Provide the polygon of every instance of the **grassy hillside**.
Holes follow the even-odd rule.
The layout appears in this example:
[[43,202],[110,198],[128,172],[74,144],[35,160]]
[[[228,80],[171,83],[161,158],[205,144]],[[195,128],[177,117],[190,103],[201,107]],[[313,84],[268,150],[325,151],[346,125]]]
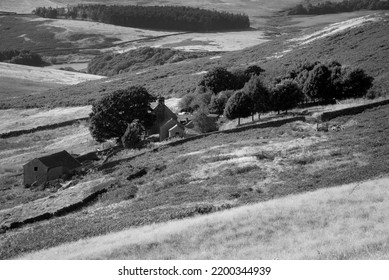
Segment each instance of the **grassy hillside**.
[[[299,61],[309,60],[308,61],[337,59],[340,63],[353,67],[361,67],[376,79],[375,83],[380,87],[386,90],[389,85],[388,73],[389,57],[389,36],[387,32],[389,25],[388,16],[384,16],[375,21],[375,17],[369,17],[359,20],[361,25],[354,25],[353,28],[344,29],[340,23],[324,30],[328,33],[319,32],[322,28],[304,32],[298,36],[284,36],[260,45],[240,51],[226,53],[220,56],[200,58],[186,62],[147,68],[140,72],[139,70],[116,76],[110,81],[87,83],[45,92],[25,99],[0,100],[0,107],[41,106],[46,103],[55,106],[61,106],[86,105],[98,99],[104,94],[109,91],[135,84],[144,85],[152,94],[168,96],[182,96],[194,90],[203,73],[216,66],[224,66],[230,68],[239,67],[254,63],[258,64],[266,70],[265,75],[270,79],[282,74]],[[290,40],[297,37],[306,38],[307,34],[313,34],[312,40],[304,44],[304,40]],[[352,25],[348,20],[345,24]]]
[[95,80],[105,78],[102,76],[72,72],[45,68],[5,63],[0,62],[0,99],[6,99],[22,97],[22,98],[27,95],[35,94],[50,89],[58,88],[64,85],[71,85],[90,80]]
[[[9,258],[25,252],[29,252],[88,237],[119,231],[127,228],[204,214],[247,204],[265,201],[294,194],[370,179],[388,173],[389,159],[389,124],[387,120],[389,116],[389,106],[383,106],[357,115],[338,118],[330,121],[334,124],[343,125],[345,129],[338,132],[315,132],[315,124],[299,123],[288,124],[278,128],[255,129],[237,133],[213,135],[173,147],[168,147],[133,158],[135,151],[123,151],[114,157],[97,171],[86,176],[83,180],[88,181],[107,175],[116,178],[116,183],[94,204],[78,212],[6,232],[0,239],[0,258]],[[146,170],[147,174],[134,180],[129,177],[140,170]],[[302,230],[310,230],[310,223],[308,223]]]
[[364,182],[360,184],[352,184],[274,200],[200,217],[132,229],[91,239],[88,239],[35,253],[24,255],[22,259],[194,259],[382,259],[387,260],[389,256],[388,222],[389,214],[389,198],[388,177],[381,179]]
[[165,48],[156,48],[144,47],[123,53],[111,54],[113,53],[103,54],[92,59],[88,66],[88,73],[99,75],[112,76],[122,73],[133,71],[159,65],[175,63],[204,56],[208,56],[211,54],[204,52],[205,53],[182,52],[182,51]]

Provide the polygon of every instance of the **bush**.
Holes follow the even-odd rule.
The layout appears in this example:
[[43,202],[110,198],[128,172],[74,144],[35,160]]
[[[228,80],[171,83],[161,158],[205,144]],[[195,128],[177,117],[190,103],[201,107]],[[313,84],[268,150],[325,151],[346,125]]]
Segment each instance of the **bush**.
[[145,131],[144,127],[142,125],[138,119],[134,119],[130,124],[129,123],[126,130],[124,134],[121,138],[121,142],[123,147],[133,149],[141,148],[142,146],[142,140],[144,139]]
[[194,126],[195,130],[200,132],[202,133],[206,133],[211,132],[219,130],[218,129],[217,125],[214,119],[207,116],[207,114],[203,111],[199,111],[195,113],[192,121],[193,121]]
[[363,69],[357,68],[346,73],[343,80],[343,98],[353,98],[362,97],[366,95],[368,91],[372,86],[374,79],[374,78],[366,74]]

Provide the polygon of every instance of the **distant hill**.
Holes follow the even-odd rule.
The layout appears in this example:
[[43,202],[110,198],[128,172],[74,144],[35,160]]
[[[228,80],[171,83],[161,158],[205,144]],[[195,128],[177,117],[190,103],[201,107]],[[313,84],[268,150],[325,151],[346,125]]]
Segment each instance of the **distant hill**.
[[108,54],[103,54],[92,59],[88,66],[88,73],[99,75],[110,76],[154,66],[157,66],[165,64],[169,64],[210,55],[209,52],[198,53],[192,52],[187,52],[166,48],[159,48],[143,47],[141,48],[132,50],[124,53]]
[[[42,106],[49,104],[55,106],[62,105],[86,105],[98,99],[105,93],[134,84],[144,85],[152,94],[177,97],[182,96],[189,92],[193,91],[202,74],[216,66],[224,66],[229,68],[238,67],[255,63],[259,65],[266,70],[265,75],[270,79],[284,73],[297,62],[305,60],[313,61],[318,60],[329,60],[336,59],[343,65],[348,65],[354,67],[362,67],[369,74],[374,76],[376,84],[385,89],[389,87],[389,75],[388,71],[389,59],[389,16],[376,16],[363,20],[359,19],[360,23],[348,28],[351,25],[349,21],[330,26],[322,30],[324,34],[313,36],[313,39],[302,44],[298,41],[291,41],[292,37],[288,36],[281,36],[274,40],[245,50],[227,53],[214,60],[212,56],[195,59],[188,63],[172,64],[152,67],[145,69],[141,75],[134,71],[115,76],[111,81],[97,82],[89,82],[56,90],[50,90],[39,95],[32,96],[23,100],[14,99],[0,100],[0,107]],[[308,36],[320,31],[316,29],[299,36]]]

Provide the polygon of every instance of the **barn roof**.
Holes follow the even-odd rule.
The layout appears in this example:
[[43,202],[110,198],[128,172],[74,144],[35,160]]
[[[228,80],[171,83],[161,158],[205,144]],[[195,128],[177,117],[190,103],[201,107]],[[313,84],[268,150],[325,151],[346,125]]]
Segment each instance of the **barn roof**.
[[38,158],[42,163],[50,169],[55,167],[62,166],[66,167],[69,169],[73,169],[77,168],[81,166],[81,164],[66,151],[65,150],[63,151],[46,156]]

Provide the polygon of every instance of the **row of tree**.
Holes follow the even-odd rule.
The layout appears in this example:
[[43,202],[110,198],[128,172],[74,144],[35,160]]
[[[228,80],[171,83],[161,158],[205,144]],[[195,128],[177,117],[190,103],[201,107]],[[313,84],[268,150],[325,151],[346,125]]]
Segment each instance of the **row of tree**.
[[289,10],[288,9],[288,14],[295,15],[314,15],[335,13],[350,12],[356,11],[364,9],[371,10],[389,10],[389,1],[375,0],[344,0],[341,2],[332,2],[330,1],[320,2],[316,4],[312,4],[309,0],[306,0],[303,4],[299,4]]
[[0,62],[7,62],[11,63],[18,64],[33,66],[43,66],[45,63],[40,55],[32,52],[28,50],[18,50],[13,49],[9,50],[6,50],[0,51]]
[[282,77],[277,77],[272,83],[265,85],[260,75],[264,70],[257,66],[251,66],[245,70],[230,72],[226,69],[221,67],[216,68],[207,73],[200,81],[197,90],[192,94],[187,95],[180,101],[180,106],[183,111],[192,111],[205,110],[232,119],[246,117],[271,111],[286,111],[295,107],[300,104],[328,104],[342,99],[363,97],[372,85],[373,79],[360,68],[352,69],[344,67],[338,62],[334,61],[327,63],[315,62],[311,63],[307,62],[299,64]]
[[159,29],[187,31],[202,31],[229,30],[246,29],[250,27],[250,22],[248,16],[244,14],[236,14],[183,6],[141,6],[129,5],[125,6],[113,5],[99,5],[86,5],[70,6],[67,8],[38,7],[33,11],[37,16],[52,18],[62,17],[76,19],[87,19],[115,25],[140,28]]

